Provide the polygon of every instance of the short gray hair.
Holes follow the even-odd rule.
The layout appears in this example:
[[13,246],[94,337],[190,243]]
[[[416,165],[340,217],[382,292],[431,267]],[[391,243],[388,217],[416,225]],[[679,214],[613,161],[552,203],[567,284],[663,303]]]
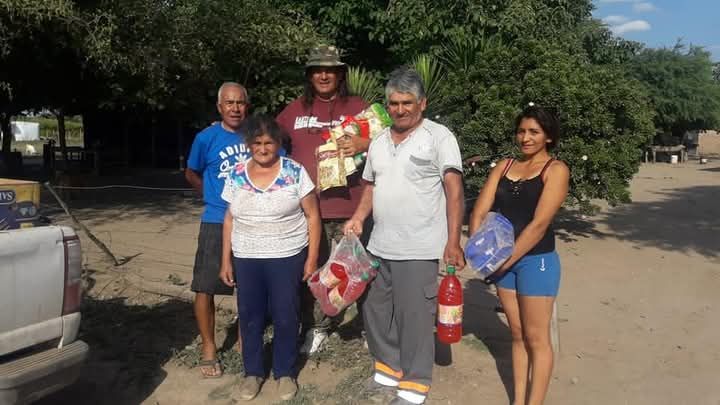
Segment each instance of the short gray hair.
[[424,86],[421,78],[417,72],[413,69],[408,67],[402,67],[393,71],[385,87],[385,91],[386,99],[389,99],[392,93],[398,92],[403,93],[408,93],[414,95],[418,102],[426,97]]
[[221,102],[222,93],[225,89],[233,87],[239,88],[243,94],[245,99],[245,102],[249,104],[250,102],[249,95],[245,87],[239,83],[235,82],[228,81],[223,83],[219,88],[217,94],[217,103]]

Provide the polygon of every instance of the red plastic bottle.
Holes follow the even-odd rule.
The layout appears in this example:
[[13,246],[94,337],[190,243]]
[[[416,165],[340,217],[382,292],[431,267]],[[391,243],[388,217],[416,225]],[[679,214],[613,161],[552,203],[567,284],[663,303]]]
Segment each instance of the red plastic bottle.
[[447,274],[442,280],[439,288],[438,297],[437,337],[442,343],[450,344],[459,342],[462,336],[463,293],[462,286],[459,280],[455,275],[455,270],[454,266],[447,266]]

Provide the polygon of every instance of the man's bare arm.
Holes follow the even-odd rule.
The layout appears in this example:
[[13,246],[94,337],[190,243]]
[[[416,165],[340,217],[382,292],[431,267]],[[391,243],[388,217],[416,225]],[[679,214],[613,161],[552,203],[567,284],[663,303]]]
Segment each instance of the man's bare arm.
[[203,194],[203,181],[202,176],[190,168],[185,168],[185,177],[188,182],[198,193]]

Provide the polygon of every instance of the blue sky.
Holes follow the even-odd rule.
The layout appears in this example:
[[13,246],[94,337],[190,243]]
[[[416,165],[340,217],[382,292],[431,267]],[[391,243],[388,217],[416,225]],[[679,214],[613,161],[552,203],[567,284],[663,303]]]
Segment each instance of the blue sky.
[[617,35],[627,39],[642,42],[651,47],[672,47],[680,37],[685,44],[690,44],[702,46],[712,53],[714,61],[720,61],[720,0],[593,0],[596,7],[593,16],[604,21]]

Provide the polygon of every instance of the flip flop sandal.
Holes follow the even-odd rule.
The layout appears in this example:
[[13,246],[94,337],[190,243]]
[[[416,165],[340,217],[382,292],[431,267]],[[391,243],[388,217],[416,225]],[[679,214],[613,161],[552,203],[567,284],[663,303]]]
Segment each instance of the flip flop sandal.
[[212,359],[210,360],[201,360],[198,364],[202,377],[208,379],[219,378],[223,376],[223,371],[219,359]]

